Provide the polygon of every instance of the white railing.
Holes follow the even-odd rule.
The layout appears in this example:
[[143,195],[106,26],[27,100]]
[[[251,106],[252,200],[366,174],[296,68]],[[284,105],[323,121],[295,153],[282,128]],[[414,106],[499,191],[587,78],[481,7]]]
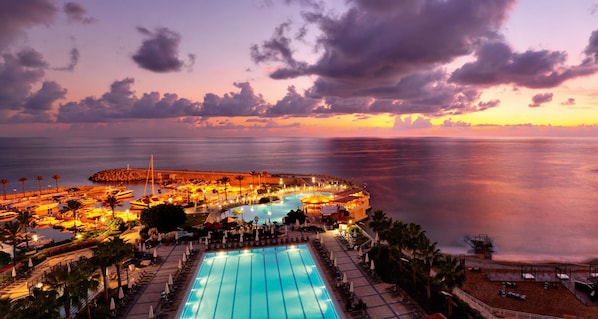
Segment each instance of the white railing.
[[495,308],[488,305],[458,288],[454,288],[453,293],[466,302],[473,308],[479,311],[486,318],[492,319],[496,319],[497,316],[502,317],[510,317],[532,319],[562,319],[561,317],[557,317],[537,314],[522,312],[518,311],[499,308]]

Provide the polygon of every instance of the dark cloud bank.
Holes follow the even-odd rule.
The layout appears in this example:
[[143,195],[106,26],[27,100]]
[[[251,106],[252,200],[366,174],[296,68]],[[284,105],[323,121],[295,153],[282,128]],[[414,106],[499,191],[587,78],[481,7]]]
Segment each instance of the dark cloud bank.
[[[40,53],[30,48],[13,53],[6,50],[29,26],[51,24],[58,10],[52,1],[32,0],[25,5],[20,1],[4,1],[0,3],[0,50],[3,54],[0,63],[0,108],[4,121],[54,121],[68,123],[104,122],[122,119],[229,116],[290,117],[383,113],[400,114],[422,113],[432,117],[481,111],[500,105],[500,100],[481,100],[484,88],[500,85],[548,90],[574,78],[595,74],[598,70],[598,30],[590,33],[580,65],[568,65],[566,52],[543,50],[514,51],[500,32],[516,0],[415,0],[399,1],[377,0],[348,0],[348,11],[340,14],[326,12],[325,2],[304,0],[286,0],[284,3],[301,6],[303,20],[295,31],[295,22],[285,21],[274,30],[271,38],[251,47],[249,53],[256,64],[270,64],[276,67],[269,75],[274,79],[290,79],[308,75],[315,78],[314,85],[305,92],[299,92],[291,85],[285,96],[275,103],[269,103],[246,82],[234,83],[235,91],[220,95],[209,93],[200,101],[190,101],[175,94],[155,92],[134,94],[134,79],[127,78],[113,82],[103,95],[61,104],[57,112],[51,108],[65,97],[66,90],[57,83],[44,80],[45,72],[49,67]],[[186,61],[180,57],[181,35],[167,28],[149,29],[138,27],[143,40],[131,60],[140,67],[153,72],[175,72],[192,67],[196,55],[189,54]],[[70,21],[85,24],[95,22],[82,6],[68,1],[62,9]],[[319,53],[315,62],[301,61],[294,54],[300,45]],[[531,108],[552,101],[552,93],[541,93],[532,97]],[[446,64],[468,55],[474,59],[452,71],[446,71]],[[73,70],[79,58],[79,50],[72,49],[68,66],[57,69]],[[309,44],[307,34],[315,34],[315,42]],[[449,121],[446,126],[460,126],[464,123]],[[570,106],[575,100],[566,100]],[[425,121],[417,125],[429,125]]]

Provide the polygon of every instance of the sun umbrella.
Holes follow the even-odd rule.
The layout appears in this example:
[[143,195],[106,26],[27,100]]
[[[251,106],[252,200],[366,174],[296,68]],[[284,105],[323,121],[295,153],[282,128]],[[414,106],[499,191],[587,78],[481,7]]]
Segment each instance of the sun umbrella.
[[34,267],[33,266],[32,258],[29,258],[28,263],[28,267],[30,268]]
[[375,240],[374,238],[375,243],[378,243],[379,239],[379,236],[377,231],[375,234]]
[[168,283],[169,285],[173,285],[173,279],[172,274],[169,274],[168,279]]
[[193,246],[191,241],[189,241],[189,250],[192,251],[193,251]]
[[165,286],[165,288],[164,292],[166,295],[170,294],[170,289],[168,283],[166,283]]
[[349,292],[352,293],[354,292],[354,284],[352,280],[350,283],[350,285]]
[[119,287],[118,293],[118,297],[119,299],[123,299],[124,297],[124,293],[122,287]]
[[209,237],[205,237],[205,245],[207,246],[209,242]]
[[369,256],[366,252],[364,262],[367,263],[369,263]]
[[186,246],[185,253],[188,257],[190,254],[189,248],[187,247]]
[[115,303],[114,298],[111,297],[110,302],[109,308],[112,312],[113,311],[117,308],[116,307]]
[[71,272],[71,268],[70,263],[67,263],[67,272],[70,273]]
[[151,304],[149,310],[149,315],[148,317],[149,319],[153,319],[154,318],[154,314],[153,307]]
[[344,272],[343,275],[342,281],[345,285],[348,281],[348,280],[346,272]]
[[179,258],[178,265],[178,269],[181,270],[182,268],[182,262]]
[[334,254],[332,250],[330,252],[330,257],[329,257],[331,260],[334,259]]
[[333,264],[336,268],[338,266],[337,262],[337,258],[335,257],[333,261]]
[[187,261],[187,258],[185,254],[183,252],[182,261],[184,263],[188,262]]
[[16,267],[13,266],[12,273],[12,277],[15,278],[17,276]]
[[372,272],[375,268],[374,260],[371,261],[370,270],[372,270]]

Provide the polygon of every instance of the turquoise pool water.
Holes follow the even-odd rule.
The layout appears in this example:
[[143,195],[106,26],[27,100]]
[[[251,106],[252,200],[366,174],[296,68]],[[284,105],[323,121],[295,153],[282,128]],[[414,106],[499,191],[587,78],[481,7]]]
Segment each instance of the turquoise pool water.
[[204,257],[178,319],[233,318],[250,318],[254,319],[273,318],[340,318],[327,288],[306,245],[283,246],[231,251],[207,253]]
[[[282,218],[286,216],[290,210],[294,210],[301,209],[302,206],[301,199],[315,194],[319,194],[327,196],[331,196],[331,194],[326,192],[302,192],[285,195],[281,198],[283,200],[272,203],[264,204],[246,205],[233,208],[226,211],[226,216],[237,216],[248,222],[253,220],[257,216],[260,224],[267,223],[269,217],[271,222],[275,222],[282,223]],[[233,213],[235,210],[240,211],[238,216]]]

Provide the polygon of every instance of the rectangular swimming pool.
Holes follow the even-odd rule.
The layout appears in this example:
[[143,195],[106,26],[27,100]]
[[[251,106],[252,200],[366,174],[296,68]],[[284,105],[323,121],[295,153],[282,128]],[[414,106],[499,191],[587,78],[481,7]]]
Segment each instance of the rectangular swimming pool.
[[231,318],[251,318],[255,319],[270,318],[340,318],[327,288],[306,245],[294,245],[207,253],[204,257],[179,316],[180,319]]

